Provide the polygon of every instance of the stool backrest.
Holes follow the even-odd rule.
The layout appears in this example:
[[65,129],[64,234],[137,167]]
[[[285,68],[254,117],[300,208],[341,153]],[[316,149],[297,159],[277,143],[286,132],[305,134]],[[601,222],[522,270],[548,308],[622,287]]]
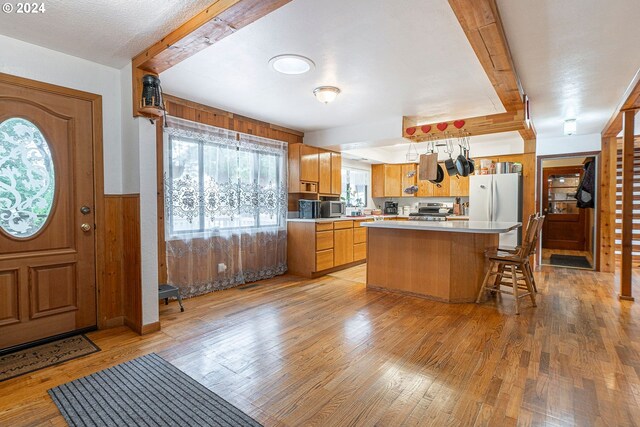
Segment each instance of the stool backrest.
[[541,228],[541,222],[540,217],[536,214],[532,214],[529,218],[526,230],[525,229],[524,238],[522,244],[519,248],[517,255],[522,258],[532,255],[535,249],[537,242],[539,232]]

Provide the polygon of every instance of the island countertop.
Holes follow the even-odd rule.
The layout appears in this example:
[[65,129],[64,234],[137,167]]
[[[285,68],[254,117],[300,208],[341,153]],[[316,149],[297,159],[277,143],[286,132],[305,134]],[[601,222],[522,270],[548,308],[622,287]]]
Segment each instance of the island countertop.
[[500,222],[478,221],[377,221],[364,223],[361,225],[370,228],[429,231],[451,232],[458,233],[491,234],[495,234],[506,233],[522,226],[521,222]]

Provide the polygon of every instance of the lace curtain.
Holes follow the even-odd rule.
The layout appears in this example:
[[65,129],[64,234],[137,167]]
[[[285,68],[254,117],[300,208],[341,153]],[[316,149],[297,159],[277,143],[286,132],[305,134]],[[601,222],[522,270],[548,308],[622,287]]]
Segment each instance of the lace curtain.
[[164,163],[165,225],[168,282],[180,287],[183,297],[190,297],[282,274],[286,271],[287,157],[287,143],[169,117],[164,138]]

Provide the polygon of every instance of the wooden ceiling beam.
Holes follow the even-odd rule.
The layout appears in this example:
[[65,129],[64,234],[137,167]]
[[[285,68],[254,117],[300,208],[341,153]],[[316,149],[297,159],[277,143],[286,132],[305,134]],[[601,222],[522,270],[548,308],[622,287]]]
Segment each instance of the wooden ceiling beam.
[[[505,109],[508,113],[520,110],[525,99],[524,92],[515,68],[499,12],[495,0],[449,0],[450,5],[482,66]],[[519,131],[524,140],[531,140],[536,138],[535,129],[527,116],[526,126]],[[528,117],[528,105],[526,111]]]
[[[476,117],[461,120],[458,124],[465,121],[459,130],[455,125],[455,121],[436,123],[428,123],[427,118],[419,116],[407,116],[403,117],[403,137],[416,142],[424,141],[429,139],[436,140],[445,138],[448,136],[457,136],[461,132],[465,132],[472,136],[498,133],[514,131],[522,131],[526,129],[524,111],[521,109],[516,111]],[[446,129],[442,131],[438,128],[438,124],[447,123]]]
[[211,45],[264,16],[290,2],[292,0],[216,0],[208,7],[132,59],[133,103],[134,116],[145,115],[138,111],[142,90],[141,78],[145,74],[152,74],[157,75],[201,51]]

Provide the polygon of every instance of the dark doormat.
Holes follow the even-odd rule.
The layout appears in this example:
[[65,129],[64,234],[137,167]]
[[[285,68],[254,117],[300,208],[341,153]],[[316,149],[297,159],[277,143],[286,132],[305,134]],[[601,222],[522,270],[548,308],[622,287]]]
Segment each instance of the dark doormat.
[[41,369],[52,366],[77,358],[100,351],[100,348],[84,335],[76,335],[33,347],[16,351],[2,356],[0,356],[0,382]]
[[550,258],[550,264],[557,266],[562,266],[578,268],[591,269],[592,267],[587,258],[584,256],[568,255],[552,254]]
[[152,353],[59,386],[47,391],[68,423],[73,426],[94,426],[98,425],[113,426],[236,426],[261,427],[261,424],[180,370],[157,355]]

